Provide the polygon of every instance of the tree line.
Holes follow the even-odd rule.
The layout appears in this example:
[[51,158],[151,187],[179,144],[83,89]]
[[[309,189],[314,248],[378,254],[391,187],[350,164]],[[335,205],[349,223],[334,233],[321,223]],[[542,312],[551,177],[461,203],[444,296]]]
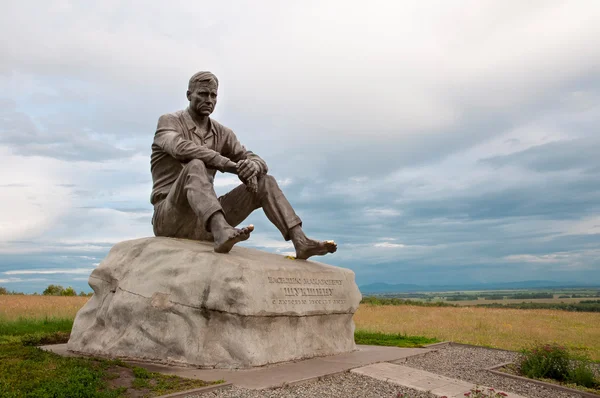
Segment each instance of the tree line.
[[[66,288],[60,285],[50,284],[42,293],[42,295],[47,296],[73,296],[90,297],[94,294],[92,292],[88,293],[81,291],[78,294],[75,289],[70,286]],[[0,295],[26,295],[22,292],[10,291],[4,287],[0,287]],[[38,295],[37,291],[36,293],[31,294],[34,295]]]

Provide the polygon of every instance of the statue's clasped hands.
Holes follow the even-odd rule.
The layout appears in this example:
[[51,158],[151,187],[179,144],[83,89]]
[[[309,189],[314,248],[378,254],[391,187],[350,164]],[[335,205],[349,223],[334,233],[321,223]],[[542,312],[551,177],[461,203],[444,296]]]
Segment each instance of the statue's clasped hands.
[[243,180],[247,180],[252,177],[257,175],[259,171],[259,167],[254,161],[247,159],[241,160],[237,163],[236,167],[239,177],[243,179]]
[[256,175],[257,176],[259,172],[259,166],[254,161],[247,159],[241,160],[236,164],[237,173],[241,181],[247,186],[248,190],[253,192],[257,192],[258,188]]

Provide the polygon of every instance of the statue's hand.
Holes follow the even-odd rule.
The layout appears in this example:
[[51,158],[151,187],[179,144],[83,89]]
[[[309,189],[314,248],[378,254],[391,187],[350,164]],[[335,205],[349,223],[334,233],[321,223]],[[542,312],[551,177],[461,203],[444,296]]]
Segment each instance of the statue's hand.
[[242,181],[248,181],[252,177],[256,176],[259,171],[259,166],[254,161],[247,159],[238,162],[236,166],[238,175]]

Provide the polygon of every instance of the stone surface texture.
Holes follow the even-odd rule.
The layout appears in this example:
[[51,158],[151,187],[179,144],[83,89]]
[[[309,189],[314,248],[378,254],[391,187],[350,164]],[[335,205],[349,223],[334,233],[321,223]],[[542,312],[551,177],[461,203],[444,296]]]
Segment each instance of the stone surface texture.
[[214,253],[212,244],[197,241],[168,238],[145,238],[120,243],[114,246],[106,258],[92,273],[88,281],[95,294],[77,314],[68,347],[70,351],[87,354],[211,368],[245,368],[318,356],[332,355],[355,350],[353,317],[361,298],[351,270],[310,261],[294,260],[253,249],[236,247],[228,254]]

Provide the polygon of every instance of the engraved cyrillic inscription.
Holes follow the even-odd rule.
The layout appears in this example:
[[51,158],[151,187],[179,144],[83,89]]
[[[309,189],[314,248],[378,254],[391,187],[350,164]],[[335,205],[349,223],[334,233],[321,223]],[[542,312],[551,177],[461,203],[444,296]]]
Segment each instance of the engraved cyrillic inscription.
[[269,283],[286,284],[292,284],[315,285],[333,285],[342,286],[342,280],[336,279],[325,279],[311,278],[289,277],[268,277]]
[[285,296],[332,296],[334,289],[332,288],[317,288],[295,287],[285,287],[281,289],[283,289]]
[[342,288],[343,283],[343,279],[335,279],[293,276],[267,276],[268,284],[281,285],[275,289],[281,293],[275,295],[280,297],[272,300],[272,304],[291,305],[342,305],[346,303],[346,299],[335,299],[336,294],[338,289]]

